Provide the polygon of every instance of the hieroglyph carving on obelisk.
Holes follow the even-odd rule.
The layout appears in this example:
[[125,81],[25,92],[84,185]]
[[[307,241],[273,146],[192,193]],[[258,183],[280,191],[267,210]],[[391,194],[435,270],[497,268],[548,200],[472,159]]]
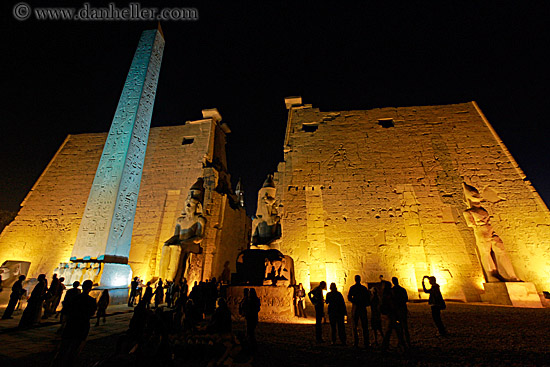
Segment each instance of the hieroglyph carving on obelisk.
[[129,256],[134,218],[137,202],[158,79],[165,42],[160,28],[143,32],[131,65],[100,160],[89,196],[72,254],[71,259],[96,258],[103,259],[107,262],[123,263]]

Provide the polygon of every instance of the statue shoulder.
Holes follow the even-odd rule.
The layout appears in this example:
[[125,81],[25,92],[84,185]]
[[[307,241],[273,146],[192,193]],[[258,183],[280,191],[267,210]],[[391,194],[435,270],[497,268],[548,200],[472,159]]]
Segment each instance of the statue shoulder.
[[202,214],[200,215],[198,215],[197,219],[196,217],[196,222],[200,224],[203,228],[206,224],[207,220]]

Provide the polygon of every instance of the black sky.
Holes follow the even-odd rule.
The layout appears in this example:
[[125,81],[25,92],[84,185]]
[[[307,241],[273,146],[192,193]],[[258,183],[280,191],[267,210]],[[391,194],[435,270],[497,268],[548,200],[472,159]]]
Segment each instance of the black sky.
[[[266,174],[275,171],[280,160],[286,123],[285,96],[301,95],[304,101],[324,110],[367,109],[380,107],[446,104],[476,101],[545,201],[550,204],[550,167],[548,163],[547,142],[550,137],[548,110],[550,95],[550,4],[546,2],[387,2],[365,1],[349,3],[261,2],[199,2],[162,2],[162,7],[195,7],[199,13],[199,21],[168,21],[162,23],[166,44],[151,126],[175,125],[201,118],[201,109],[217,107],[232,130],[227,147],[230,171],[234,179],[242,177],[251,215],[257,192]],[[155,22],[16,21],[10,13],[15,1],[3,4],[2,28],[3,91],[0,148],[0,209],[15,210],[68,134],[108,131],[141,31],[157,27]],[[31,6],[82,6],[78,1],[58,2],[29,0]]]

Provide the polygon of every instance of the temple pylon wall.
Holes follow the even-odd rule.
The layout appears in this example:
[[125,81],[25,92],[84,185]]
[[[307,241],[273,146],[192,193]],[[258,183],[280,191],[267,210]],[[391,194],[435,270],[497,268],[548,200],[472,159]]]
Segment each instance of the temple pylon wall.
[[[225,135],[213,119],[204,119],[177,126],[151,128],[144,165],[136,211],[129,260],[133,275],[148,280],[158,276],[161,249],[165,241],[173,235],[176,221],[181,212],[189,189],[199,177],[206,177],[205,192],[208,199],[204,204],[204,214],[207,220],[206,237],[203,246],[207,255],[199,255],[198,263],[202,267],[193,280],[199,280],[221,275],[225,261],[229,259],[231,269],[235,272],[235,260],[239,250],[246,246],[248,242],[250,221],[243,208],[237,205],[237,199],[227,186],[229,175],[226,171],[225,150]],[[0,261],[11,260],[30,261],[29,277],[35,277],[43,272],[49,277],[61,261],[68,263],[107,135],[107,133],[72,135],[68,136],[23,202],[20,210],[14,221],[6,227],[0,235]]]
[[483,206],[489,211],[492,226],[503,241],[519,277],[536,285],[539,293],[550,288],[550,212],[482,113],[475,102],[450,105],[388,108],[358,111],[323,112],[301,102],[289,108],[284,160],[279,165],[275,176],[278,198],[283,205],[281,250],[294,258],[297,281],[309,287],[323,280],[336,283],[340,289],[352,286],[354,274],[360,274],[365,282],[377,282],[381,274],[388,280],[396,275],[412,297],[423,297],[421,281],[424,275],[435,275],[446,297],[468,301],[479,301],[485,279],[472,229],[467,226],[462,213],[467,207],[462,188],[462,182],[475,186],[484,197]]

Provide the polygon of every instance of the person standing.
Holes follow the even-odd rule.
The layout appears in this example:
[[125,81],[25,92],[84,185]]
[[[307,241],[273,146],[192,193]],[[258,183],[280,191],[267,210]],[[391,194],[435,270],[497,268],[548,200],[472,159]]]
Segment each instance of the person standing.
[[180,281],[180,297],[184,297],[185,302],[184,301],[184,305],[186,301],[188,297],[189,289],[186,278],[183,278],[183,281]]
[[172,304],[173,304],[175,308],[180,296],[180,285],[174,281],[173,283],[172,298]]
[[232,326],[231,313],[224,298],[219,298],[217,301],[218,305],[211,319],[206,328],[206,333],[221,334],[229,334],[232,330]]
[[66,326],[63,331],[61,343],[52,363],[55,366],[72,366],[83,348],[90,329],[90,320],[96,311],[97,307],[96,299],[89,295],[93,285],[92,280],[85,280],[82,285],[82,293],[74,297],[68,305]]
[[168,308],[172,308],[174,297],[174,282],[167,281],[166,288],[165,300]]
[[67,313],[71,308],[71,304],[77,296],[81,294],[81,290],[79,288],[80,282],[76,281],[72,283],[74,287],[66,291],[65,297],[62,303],[62,307],[60,319],[61,325],[57,331],[58,335],[62,333],[66,325],[68,316]]
[[305,306],[305,301],[306,294],[302,284],[300,282],[296,291],[297,305],[297,316],[300,317],[307,318],[307,316]]
[[348,299],[352,304],[352,327],[354,338],[354,347],[358,347],[359,343],[358,328],[360,321],[363,334],[363,341],[365,349],[370,347],[368,325],[368,317],[367,308],[370,304],[370,293],[366,286],[361,284],[361,275],[355,275],[355,284],[351,286],[348,295]]
[[110,298],[109,293],[107,289],[104,289],[97,303],[97,319],[96,326],[99,326],[101,316],[102,318],[103,316],[103,324],[105,324],[106,320],[106,310],[110,302]]
[[326,281],[321,281],[319,285],[309,292],[308,295],[311,301],[314,306],[316,318],[315,331],[317,343],[323,343],[322,332],[322,326],[324,314],[324,304],[325,302],[323,294],[323,290],[326,290]]
[[155,305],[155,308],[158,308],[159,305],[163,303],[164,299],[164,290],[163,283],[162,279],[160,279],[156,289],[155,292],[155,297],[154,301]]
[[145,304],[147,309],[151,308],[150,307],[150,304],[152,300],[153,295],[153,291],[151,286],[151,282],[147,282],[143,297],[142,301],[143,300]]
[[398,320],[397,302],[395,298],[395,294],[392,290],[390,282],[383,281],[383,286],[381,304],[381,313],[385,316],[387,328],[384,332],[384,337],[382,345],[382,352],[386,352],[389,347],[390,340],[393,330],[396,330],[399,344],[406,352],[408,348],[404,341],[402,325]]
[[371,328],[373,331],[375,344],[378,346],[378,333],[383,341],[384,335],[382,329],[381,315],[380,310],[380,298],[378,292],[377,287],[373,287],[371,297],[371,306],[370,304],[371,312]]
[[145,286],[143,282],[143,280],[138,277],[138,292],[137,290],[138,303],[141,302]]
[[330,288],[330,292],[326,296],[326,302],[328,306],[328,312],[331,329],[331,340],[333,345],[336,345],[336,340],[337,330],[340,341],[342,345],[346,345],[345,316],[347,315],[347,311],[345,301],[341,293],[337,291],[337,287],[335,283],[331,283]]
[[49,317],[50,315],[55,314],[55,310],[53,310],[53,304],[55,301],[55,297],[57,293],[58,289],[60,285],[60,281],[57,277],[57,274],[53,274],[49,289],[48,290],[45,297],[44,308],[44,313],[43,318],[45,319]]
[[246,317],[246,306],[248,301],[249,293],[249,288],[244,288],[243,291],[243,297],[239,304],[238,310],[240,315],[244,318]]
[[[429,294],[428,302],[431,307],[432,317],[437,328],[441,336],[447,335],[447,331],[441,319],[440,311],[446,309],[446,305],[441,293],[440,287],[436,282],[436,278],[433,276],[424,276],[422,282],[424,292]],[[431,288],[427,290],[425,283],[425,279],[428,279],[431,286]]]
[[393,285],[392,290],[392,295],[395,302],[397,322],[399,322],[401,326],[404,335],[404,339],[407,347],[409,348],[411,347],[410,336],[408,326],[408,307],[407,309],[408,295],[406,289],[399,285],[399,281],[397,277],[392,277],[392,281]]
[[39,322],[41,316],[41,312],[47,290],[47,282],[45,274],[41,274],[37,277],[38,282],[31,293],[27,303],[27,306],[24,311],[18,326],[22,328],[30,327]]
[[138,277],[134,277],[130,285],[130,295],[128,301],[128,307],[133,307],[135,303],[138,292],[139,283],[138,281]]
[[255,350],[256,349],[256,345],[255,330],[258,324],[258,315],[260,311],[261,307],[261,302],[257,295],[255,288],[251,288],[248,295],[245,300],[245,302],[243,305],[243,311],[246,322],[246,329],[247,337],[251,347]]
[[25,292],[23,288],[23,282],[27,277],[24,275],[20,275],[18,279],[12,286],[12,291],[10,295],[9,303],[4,312],[2,319],[11,319],[16,306],[21,297]]
[[58,316],[57,309],[61,300],[63,293],[66,289],[66,287],[64,284],[65,277],[61,277],[60,279],[59,277],[59,283],[53,298],[51,306],[51,312],[56,315],[56,318]]

